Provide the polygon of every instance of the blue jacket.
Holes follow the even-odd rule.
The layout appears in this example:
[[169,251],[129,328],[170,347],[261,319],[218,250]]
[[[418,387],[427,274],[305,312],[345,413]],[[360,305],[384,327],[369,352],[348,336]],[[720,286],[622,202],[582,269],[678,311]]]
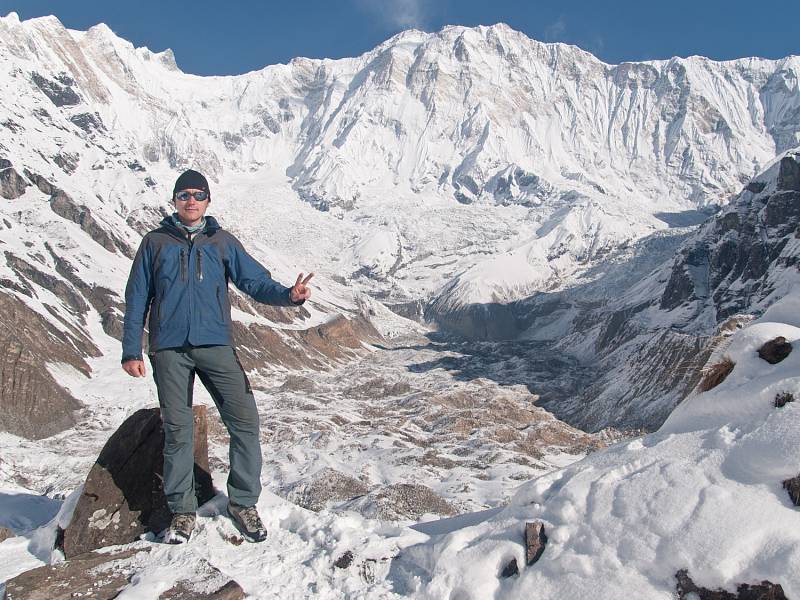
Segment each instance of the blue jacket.
[[122,361],[142,358],[142,338],[144,323],[149,309],[149,348],[151,352],[166,348],[208,345],[233,345],[230,308],[227,290],[228,280],[232,280],[235,286],[261,303],[285,306],[298,306],[289,297],[289,288],[274,281],[269,271],[247,253],[238,239],[223,229],[213,217],[206,217],[206,227],[190,242],[184,232],[173,224],[169,217],[161,221],[161,226],[145,235],[133,262],[125,293],[126,307],[124,322]]

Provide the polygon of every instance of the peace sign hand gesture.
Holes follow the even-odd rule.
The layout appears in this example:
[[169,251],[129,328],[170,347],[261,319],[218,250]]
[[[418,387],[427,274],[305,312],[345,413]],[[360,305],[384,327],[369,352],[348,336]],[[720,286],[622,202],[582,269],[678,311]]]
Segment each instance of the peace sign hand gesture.
[[298,303],[307,299],[311,296],[311,289],[306,285],[314,275],[312,271],[304,280],[302,271],[298,276],[294,285],[290,290],[290,298],[292,302]]

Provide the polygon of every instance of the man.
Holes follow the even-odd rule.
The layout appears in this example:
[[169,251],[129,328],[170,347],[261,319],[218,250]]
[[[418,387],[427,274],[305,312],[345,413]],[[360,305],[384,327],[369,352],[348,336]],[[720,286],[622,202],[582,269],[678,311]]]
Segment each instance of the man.
[[214,218],[205,216],[211,197],[207,178],[193,170],[187,170],[177,180],[173,189],[174,214],[161,222],[161,226],[145,235],[135,257],[126,288],[126,309],[124,323],[122,368],[131,376],[142,377],[146,375],[142,352],[142,337],[145,318],[149,310],[149,352],[164,425],[164,492],[173,517],[163,539],[168,543],[183,543],[190,539],[195,524],[196,500],[194,482],[192,392],[195,373],[209,392],[230,435],[230,472],[227,483],[229,516],[249,542],[263,542],[267,533],[255,506],[260,494],[261,455],[258,413],[249,383],[232,346],[230,305],[227,293],[228,280],[259,302],[284,306],[299,306],[310,297],[309,281],[313,273],[304,278],[301,272],[291,289],[275,282],[267,269],[250,257],[236,238],[221,228]]

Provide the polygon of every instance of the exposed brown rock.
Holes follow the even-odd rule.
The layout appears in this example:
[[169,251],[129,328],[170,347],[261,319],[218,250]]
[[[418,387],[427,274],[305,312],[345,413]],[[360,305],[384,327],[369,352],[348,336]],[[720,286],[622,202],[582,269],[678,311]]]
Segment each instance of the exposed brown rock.
[[540,521],[526,523],[525,535],[526,543],[526,564],[531,565],[538,561],[544,551],[548,539],[545,533],[544,523]]
[[[259,369],[265,365],[278,365],[290,368],[310,367],[315,368],[326,368],[333,362],[355,357],[362,351],[362,342],[377,341],[382,337],[364,317],[349,319],[343,316],[338,316],[330,321],[309,329],[299,330],[280,330],[257,324],[245,325],[237,321],[233,321],[233,334],[238,353],[243,366],[247,371]],[[293,309],[287,309],[290,315]]]
[[783,336],[779,336],[765,343],[758,351],[759,357],[771,364],[777,364],[786,358],[792,352],[792,345]]
[[370,490],[365,483],[353,477],[349,476],[334,469],[325,467],[308,480],[300,482],[287,488],[284,492],[285,497],[296,504],[313,511],[320,511],[330,502],[342,502],[365,494]]
[[789,392],[777,393],[774,401],[774,405],[776,408],[780,408],[784,406],[789,403],[794,402],[794,397],[792,393]]
[[108,233],[94,217],[88,207],[78,204],[67,194],[61,190],[56,190],[50,199],[50,206],[53,211],[60,216],[75,223],[97,243],[110,252],[120,251],[129,258],[133,257],[132,249],[121,239]]
[[205,593],[197,590],[195,586],[188,582],[180,582],[174,587],[159,595],[159,600],[243,600],[245,597],[245,593],[239,584],[233,580],[229,580],[226,584],[212,592]]
[[354,558],[353,551],[347,550],[333,563],[336,568],[344,569],[348,568],[353,562]]
[[517,559],[513,558],[503,569],[499,577],[505,578],[509,578],[515,576],[519,574],[519,569]]
[[427,514],[434,514],[442,516],[452,516],[458,513],[455,507],[426,486],[419,484],[400,483],[382,487],[372,492],[359,502],[363,507],[362,513],[369,517],[386,520],[412,519],[416,520]]
[[698,390],[702,392],[710,391],[722,383],[733,370],[735,363],[728,357],[723,357],[723,359],[707,367],[702,370],[703,377],[698,386]]
[[9,167],[4,169],[0,170],[0,196],[6,199],[15,199],[21,196],[25,193],[26,188],[30,185],[22,176],[17,173],[15,169]]
[[[11,600],[51,600],[65,598],[87,597],[97,600],[111,600],[117,597],[129,584],[143,555],[149,552],[150,548],[134,548],[125,550],[118,549],[110,552],[88,552],[72,558],[62,563],[40,567],[21,574],[6,583],[6,599]],[[161,600],[242,600],[246,595],[236,581],[226,579],[224,575],[204,559],[193,565],[193,571],[187,574],[171,588],[158,596]]]
[[46,363],[57,362],[68,364],[86,375],[91,371],[84,359],[89,356],[96,356],[100,352],[88,339],[77,334],[73,335],[69,329],[58,329],[14,295],[0,291],[0,347],[4,348],[0,361],[0,430],[32,439],[39,439],[50,436],[75,424],[75,413],[81,406],[80,402],[60,385],[46,367]]
[[41,270],[32,264],[6,250],[5,255],[7,264],[22,281],[33,283],[52,292],[61,299],[66,307],[85,324],[85,316],[89,309],[88,305],[80,294],[75,291],[71,286],[55,276]]
[[692,580],[686,569],[681,569],[676,574],[677,583],[676,588],[679,600],[726,600],[787,600],[781,585],[765,581],[758,584],[738,584],[736,594],[721,589],[713,590],[697,586]]
[[42,176],[27,169],[22,170],[26,177],[43,193],[50,196],[56,193],[59,189]]
[[0,542],[10,538],[15,537],[16,534],[11,530],[7,528],[3,527],[0,527]]
[[122,336],[124,311],[124,304],[115,292],[102,286],[89,285],[80,278],[75,268],[49,244],[45,242],[45,247],[50,254],[55,264],[56,272],[72,284],[101,316],[101,323],[105,332],[116,339],[121,340]]
[[[103,448],[88,476],[71,521],[64,533],[64,554],[68,558],[105,546],[128,543],[136,540],[145,531],[159,532],[169,524],[170,514],[163,493],[162,481],[163,465],[163,430],[159,409],[141,409],[129,417],[114,433]],[[214,494],[208,467],[206,410],[205,406],[194,406],[195,433],[195,480],[199,505],[208,501]]]
[[7,581],[5,595],[8,600],[51,600],[63,598],[89,597],[95,600],[112,600],[127,586],[134,571],[126,562],[141,553],[147,553],[149,549],[138,548],[105,553],[90,552],[62,563],[47,565],[25,572]]
[[73,153],[62,152],[52,156],[53,162],[63,170],[66,174],[70,175],[75,172],[78,166],[80,158],[80,155]]
[[783,481],[783,486],[787,491],[792,501],[795,506],[800,506],[800,473],[798,476]]

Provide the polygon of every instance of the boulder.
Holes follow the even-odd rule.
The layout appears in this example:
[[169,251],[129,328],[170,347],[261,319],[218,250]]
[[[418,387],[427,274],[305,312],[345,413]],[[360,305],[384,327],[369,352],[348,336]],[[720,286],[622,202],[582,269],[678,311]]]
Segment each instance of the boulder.
[[788,479],[783,481],[783,486],[787,491],[792,501],[795,506],[800,506],[800,473],[796,477]]
[[[227,583],[211,592],[203,592],[202,589],[208,586],[203,582],[188,582],[184,581],[180,582],[170,589],[160,595],[158,600],[244,600],[245,594],[239,583],[231,579]],[[217,574],[222,575],[219,571],[211,567]]]
[[759,357],[771,364],[777,364],[786,358],[792,352],[792,345],[784,337],[780,336],[765,343],[758,351]]
[[678,600],[787,600],[781,585],[765,581],[758,584],[739,584],[735,593],[719,589],[713,590],[697,586],[692,580],[686,569],[681,569],[676,574],[677,583],[676,588]]
[[61,598],[89,597],[95,600],[113,600],[129,583],[129,578],[133,573],[133,568],[125,564],[134,561],[137,554],[146,553],[148,549],[137,548],[104,553],[90,552],[65,562],[39,567],[23,573],[6,582],[5,598],[12,600],[50,600]]
[[[63,533],[63,554],[68,558],[102,547],[133,542],[147,531],[157,533],[166,528],[171,517],[163,492],[163,428],[159,409],[141,409],[129,417],[108,440],[88,475],[70,523]],[[215,495],[208,466],[207,426],[207,412],[205,406],[194,406],[195,485],[199,504],[203,504]]]
[[519,569],[517,559],[513,558],[509,563],[505,565],[500,575],[501,578],[509,578],[514,576],[519,575]]
[[[145,560],[151,548],[116,549],[110,552],[88,552],[58,564],[43,566],[23,573],[6,582],[6,599],[11,600],[47,600],[85,597],[97,600],[111,600],[118,597],[129,584]],[[158,595],[161,600],[241,600],[246,596],[238,583],[228,578],[203,559],[191,565],[187,572],[181,571],[181,579],[168,590]]]
[[548,539],[545,533],[544,523],[540,521],[526,523],[525,537],[526,539],[526,564],[531,565],[538,561],[544,551]]

